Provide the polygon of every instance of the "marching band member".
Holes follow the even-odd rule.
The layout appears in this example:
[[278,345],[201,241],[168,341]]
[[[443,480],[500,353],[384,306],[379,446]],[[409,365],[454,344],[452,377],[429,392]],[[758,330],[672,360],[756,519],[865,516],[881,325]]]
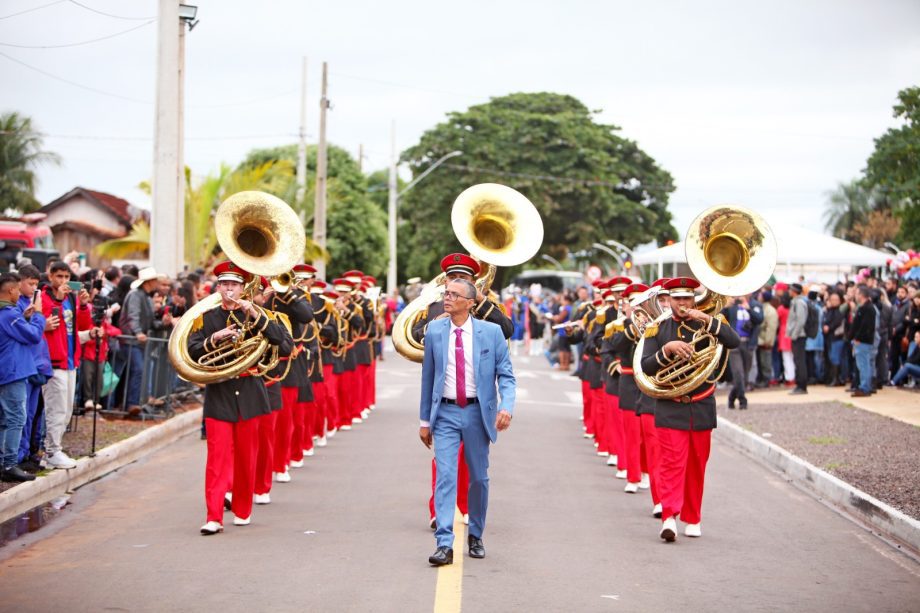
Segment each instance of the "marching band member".
[[[299,467],[303,465],[301,444],[303,423],[303,403],[312,400],[312,388],[307,373],[307,354],[304,340],[313,318],[313,312],[309,302],[301,290],[293,287],[283,294],[273,293],[267,302],[268,308],[285,314],[290,319],[295,348],[289,359],[293,362],[281,383],[283,406],[276,419],[273,469],[276,481],[282,483],[291,482],[288,466]],[[292,446],[292,442],[296,439],[298,444]]]
[[632,295],[646,291],[649,287],[640,283],[633,283],[622,290],[622,315],[626,318],[613,331],[611,344],[615,357],[619,362],[618,406],[620,410],[623,424],[623,444],[622,451],[626,461],[627,483],[624,489],[625,493],[637,493],[642,480],[641,443],[641,429],[638,411],[639,390],[633,376],[633,357],[638,339],[638,331],[631,319],[632,309],[629,300]]
[[[594,311],[594,294],[602,290],[607,283],[600,279],[592,281],[592,292],[587,299],[577,306],[572,312],[565,328],[567,342],[571,345],[583,344],[586,337],[583,328],[589,314]],[[589,380],[585,376],[584,364],[586,357],[582,351],[581,362],[576,364],[576,370],[575,374],[581,381],[583,412],[582,416],[584,433],[584,438],[595,439],[595,446],[599,447],[596,438],[597,430],[593,403],[594,395],[591,391]]]
[[339,429],[346,431],[351,430],[354,419],[358,415],[354,413],[355,397],[359,384],[357,380],[357,357],[353,349],[358,338],[362,334],[365,320],[361,306],[352,299],[353,292],[355,288],[355,283],[345,278],[338,278],[333,281],[333,287],[339,295],[336,306],[345,324],[343,328],[342,341],[344,346],[343,361],[343,370],[338,380]]
[[327,436],[333,436],[337,430],[339,410],[338,393],[338,380],[344,368],[344,364],[339,348],[342,341],[340,333],[341,319],[335,305],[339,295],[323,281],[316,279],[311,287],[311,294],[320,300],[314,302],[317,322],[320,327],[319,340],[323,377],[324,410],[322,426],[317,430],[320,435],[317,441],[317,446],[324,447],[327,443]]
[[[371,350],[371,361],[364,387],[365,393],[364,404],[367,412],[364,417],[376,408],[376,364],[382,350],[381,342],[385,336],[386,331],[381,320],[381,316],[386,307],[380,297],[379,290],[375,301],[369,301],[371,316],[373,320],[372,332],[368,340]],[[365,275],[363,281],[369,291],[376,288],[377,280],[373,276]]]
[[[566,332],[571,343],[583,343],[580,369],[582,381],[583,411],[591,425],[594,436],[594,443],[599,456],[606,457],[610,455],[606,421],[607,414],[603,407],[603,380],[600,350],[606,313],[599,310],[603,305],[603,298],[598,298],[586,304],[583,315],[577,326],[566,326]],[[605,283],[601,283],[596,287],[602,287]]]
[[[205,480],[206,522],[200,530],[204,536],[223,531],[224,494],[233,487],[232,508],[235,525],[248,525],[251,518],[260,417],[271,412],[268,393],[262,380],[250,370],[227,381],[207,384],[203,409],[207,431],[207,455]],[[240,297],[244,286],[250,279],[250,274],[227,260],[216,267],[217,287],[222,299],[220,307],[206,312],[196,320],[188,340],[188,352],[196,361],[220,345],[260,333],[283,354],[289,354],[293,346],[283,327],[256,309],[251,302]]]
[[[607,425],[611,444],[616,450],[616,459],[608,459],[608,465],[615,466],[617,470],[615,476],[619,479],[627,479],[627,461],[625,451],[625,437],[623,413],[619,405],[619,380],[620,376],[619,368],[613,365],[618,364],[612,345],[612,337],[604,340],[602,351],[609,356],[610,363],[605,371],[609,377],[609,381],[604,398],[604,405],[607,411]],[[631,278],[624,276],[618,276],[609,280],[606,286],[609,292],[605,294],[605,300],[609,301],[618,306],[622,297],[622,293],[631,282]],[[612,321],[620,316],[619,310],[614,310],[606,321]]]
[[[668,399],[658,399],[655,410],[655,423],[661,450],[659,491],[662,505],[662,525],[658,535],[668,543],[676,539],[676,519],[678,515],[685,524],[685,536],[701,537],[701,508],[704,486],[705,470],[709,455],[712,429],[716,427],[715,392],[715,381],[706,381],[689,394]],[[694,348],[689,342],[697,330],[705,330],[727,349],[737,348],[741,338],[719,316],[713,317],[695,308],[694,291],[700,284],[694,279],[681,277],[669,280],[662,286],[668,290],[672,317],[659,325],[657,333],[647,338],[641,362],[644,374],[651,375],[679,360],[688,360],[694,355]],[[722,361],[727,361],[727,355],[722,355]]]
[[373,359],[369,338],[374,332],[373,327],[375,323],[369,300],[365,296],[366,287],[364,281],[365,274],[359,270],[351,270],[344,273],[343,277],[352,282],[354,288],[352,292],[352,302],[360,308],[363,321],[362,331],[355,335],[353,348],[356,366],[353,377],[354,383],[351,410],[353,424],[360,424],[367,415],[367,407],[364,403],[366,396],[366,387],[369,382],[369,369]]
[[619,377],[618,363],[614,358],[614,353],[611,346],[611,338],[606,332],[607,327],[619,316],[616,307],[616,296],[613,291],[609,289],[609,283],[604,283],[602,297],[607,308],[607,314],[604,321],[612,322],[605,324],[605,332],[600,344],[599,353],[602,359],[601,364],[601,371],[603,382],[603,394],[601,394],[599,410],[604,413],[604,427],[602,436],[606,440],[609,453],[606,462],[608,466],[615,466],[626,461],[620,459],[622,443],[621,422],[615,424],[615,419],[619,420],[618,409]]
[[293,269],[295,285],[304,292],[305,297],[310,303],[314,317],[306,334],[305,344],[307,351],[307,360],[308,376],[312,388],[313,400],[304,404],[302,436],[300,441],[292,440],[292,446],[299,443],[304,457],[314,456],[314,445],[325,433],[325,418],[326,388],[323,375],[323,367],[321,351],[319,344],[319,334],[321,325],[317,320],[317,314],[324,304],[320,295],[312,293],[312,288],[316,281],[316,268],[307,264],[298,264]]

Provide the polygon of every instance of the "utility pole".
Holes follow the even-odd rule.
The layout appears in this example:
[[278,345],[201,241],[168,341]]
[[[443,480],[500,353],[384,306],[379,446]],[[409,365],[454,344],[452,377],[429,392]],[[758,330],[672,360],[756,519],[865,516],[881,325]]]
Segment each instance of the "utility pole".
[[388,242],[389,252],[387,278],[387,294],[391,294],[397,287],[397,229],[396,225],[398,196],[397,191],[397,169],[395,119],[391,125],[391,161],[389,169],[388,192]]
[[363,173],[363,161],[364,157],[363,148],[363,144],[359,144],[358,156],[358,160],[359,172]]
[[306,226],[306,210],[304,200],[307,181],[306,118],[307,117],[306,102],[307,80],[307,59],[304,55],[302,62],[301,99],[298,156],[296,174],[297,189],[295,198],[296,200],[295,206],[299,208],[299,215],[302,225]]
[[[326,245],[326,203],[327,169],[326,116],[329,105],[327,97],[327,63],[323,61],[320,107],[320,125],[317,155],[317,173],[315,185],[315,201],[313,239],[318,246],[325,249]],[[319,277],[326,278],[325,260],[321,257],[313,262]]]
[[181,270],[185,262],[184,243],[184,173],[182,157],[182,82],[183,72],[181,51],[183,47],[185,24],[179,18],[179,0],[159,0],[158,13],[157,85],[156,94],[154,158],[150,250],[150,261],[158,272],[174,275]]

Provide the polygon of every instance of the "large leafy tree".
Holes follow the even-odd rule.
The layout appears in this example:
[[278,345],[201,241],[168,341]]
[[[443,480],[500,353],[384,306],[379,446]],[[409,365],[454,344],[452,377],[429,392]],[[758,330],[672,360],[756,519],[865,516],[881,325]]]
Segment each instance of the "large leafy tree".
[[836,237],[855,242],[859,242],[861,235],[859,226],[866,223],[870,212],[874,209],[873,195],[865,186],[862,181],[857,179],[846,183],[840,183],[835,190],[828,192],[826,206],[823,216],[826,230]]
[[431,277],[442,254],[461,249],[449,224],[451,203],[462,190],[476,183],[491,182],[506,184],[522,192],[534,203],[543,218],[545,233],[542,251],[563,260],[568,253],[605,239],[615,239],[631,247],[654,239],[660,243],[677,238],[667,207],[668,196],[674,189],[672,177],[634,142],[617,135],[618,127],[596,122],[594,113],[572,96],[549,93],[515,93],[448,115],[447,120],[424,133],[419,142],[402,154],[416,177],[442,156],[455,150],[464,152],[431,174],[400,202],[399,242],[408,245],[412,256],[403,270],[403,276]]
[[899,240],[907,245],[920,246],[920,87],[915,86],[899,91],[898,102],[894,107],[894,116],[903,122],[900,127],[890,129],[883,135],[875,140],[875,149],[867,161],[865,184],[881,191],[893,204],[894,213],[901,221]]
[[[329,145],[327,156],[327,249],[329,257],[329,276],[355,267],[369,274],[379,277],[385,272],[387,260],[386,228],[387,220],[385,211],[376,205],[369,194],[367,178],[361,173],[357,163],[346,150]],[[296,201],[296,185],[293,180],[270,191],[288,202],[302,215],[308,237],[312,236],[316,166],[316,147],[310,146],[307,152],[308,184],[304,199]],[[243,168],[273,161],[283,161],[294,164],[297,157],[297,145],[289,145],[266,149],[253,150],[239,167]]]
[[13,112],[0,115],[0,212],[7,209],[20,212],[34,211],[41,206],[34,195],[37,184],[35,168],[42,163],[59,163],[59,157],[55,154],[43,150],[43,140],[40,134],[33,126],[30,118]]

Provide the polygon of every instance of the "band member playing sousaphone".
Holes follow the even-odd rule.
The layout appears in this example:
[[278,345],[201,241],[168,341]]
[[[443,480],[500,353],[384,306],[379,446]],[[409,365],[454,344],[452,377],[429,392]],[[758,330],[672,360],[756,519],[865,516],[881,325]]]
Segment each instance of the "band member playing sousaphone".
[[[223,531],[224,495],[232,489],[232,508],[235,525],[249,525],[252,511],[259,417],[272,412],[268,394],[257,368],[251,368],[232,378],[207,384],[203,409],[207,432],[207,460],[205,482],[207,520],[200,530],[204,536]],[[244,286],[251,281],[251,274],[227,260],[216,267],[217,287],[221,300],[219,306],[203,313],[194,322],[187,344],[189,356],[197,362],[216,350],[229,348],[228,358],[236,357],[232,352],[233,345],[261,334],[271,347],[277,347],[279,356],[289,355],[293,348],[291,337],[282,326],[241,296]]]
[[[659,536],[667,542],[674,542],[676,535],[678,515],[685,524],[685,536],[701,537],[701,511],[705,471],[710,452],[711,432],[716,426],[715,383],[724,368],[728,353],[724,351],[715,372],[690,392],[656,400],[655,420],[661,453],[659,492],[662,506],[662,523]],[[701,285],[696,279],[682,277],[669,280],[663,286],[670,294],[671,317],[658,322],[657,329],[651,328],[647,331],[641,358],[641,370],[649,376],[690,361],[696,352],[706,351],[716,343],[727,349],[734,349],[741,343],[738,334],[727,325],[721,316],[712,316],[695,308],[695,290]]]

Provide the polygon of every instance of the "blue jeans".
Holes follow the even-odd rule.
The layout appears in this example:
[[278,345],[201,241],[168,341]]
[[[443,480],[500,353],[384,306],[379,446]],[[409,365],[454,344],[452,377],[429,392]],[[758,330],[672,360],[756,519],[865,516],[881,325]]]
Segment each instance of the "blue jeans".
[[829,345],[828,358],[831,364],[839,367],[841,363],[841,357],[844,344],[843,340],[832,340]]
[[26,379],[20,379],[0,386],[0,467],[7,469],[14,467],[18,462],[18,456],[19,446],[26,417]]
[[872,357],[873,351],[873,346],[869,343],[859,343],[858,345],[854,344],[854,351],[857,367],[859,374],[859,389],[867,394],[871,391],[871,381],[874,370]]
[[125,383],[126,389],[126,398],[124,408],[140,405],[140,396],[142,379],[144,374],[143,369],[143,362],[144,350],[142,346],[125,343],[120,347],[120,353],[121,363],[126,370],[122,372],[121,377],[128,376]]
[[920,366],[912,364],[904,363],[892,380],[895,385],[899,385],[905,379],[909,376],[911,376],[920,382]]
[[26,407],[26,417],[18,453],[18,462],[22,462],[30,457],[32,448],[40,449],[44,438],[44,416],[38,412],[39,397],[42,389],[42,385],[34,385],[27,382],[26,387],[27,402]]

